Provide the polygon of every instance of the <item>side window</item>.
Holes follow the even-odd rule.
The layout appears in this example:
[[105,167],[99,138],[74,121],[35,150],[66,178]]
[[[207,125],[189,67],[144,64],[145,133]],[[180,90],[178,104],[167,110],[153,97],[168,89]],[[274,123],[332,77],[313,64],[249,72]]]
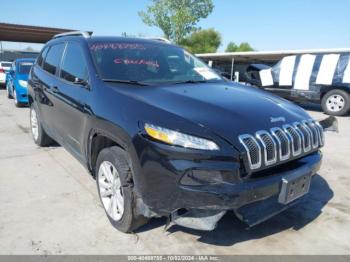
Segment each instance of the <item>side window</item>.
[[73,43],[68,43],[66,50],[66,52],[62,63],[61,70],[61,78],[62,78],[70,82],[87,81],[88,76],[86,62],[81,48],[79,44],[77,43],[71,42]]
[[44,48],[40,54],[37,59],[37,63],[36,61],[37,65],[39,65],[41,68],[43,64],[43,60],[45,59],[48,49],[48,47],[44,47]]
[[63,44],[59,44],[51,46],[44,61],[43,68],[46,71],[54,75],[55,75],[57,69],[61,60],[62,55],[64,48],[64,44],[62,43]]

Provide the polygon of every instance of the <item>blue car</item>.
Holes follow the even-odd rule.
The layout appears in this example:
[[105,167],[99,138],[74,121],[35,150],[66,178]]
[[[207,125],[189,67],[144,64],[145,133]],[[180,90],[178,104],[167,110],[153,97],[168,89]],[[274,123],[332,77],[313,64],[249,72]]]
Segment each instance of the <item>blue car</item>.
[[31,68],[35,61],[35,59],[30,58],[26,59],[17,59],[14,61],[10,70],[6,76],[6,80],[7,98],[13,98],[16,106],[17,107],[28,104],[28,95],[27,86],[28,76]]

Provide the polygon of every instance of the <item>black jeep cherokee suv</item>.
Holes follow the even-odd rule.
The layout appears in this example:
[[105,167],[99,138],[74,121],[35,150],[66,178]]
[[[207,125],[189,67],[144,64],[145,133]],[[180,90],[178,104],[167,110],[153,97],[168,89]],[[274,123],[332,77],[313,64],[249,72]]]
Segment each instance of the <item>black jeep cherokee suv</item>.
[[322,157],[318,149],[324,145],[323,128],[300,107],[266,92],[233,83],[224,79],[198,59],[179,47],[163,41],[115,37],[93,37],[85,33],[76,32],[56,36],[46,44],[31,71],[29,82],[29,92],[31,127],[34,140],[39,146],[48,146],[54,139],[75,156],[96,178],[98,192],[109,220],[120,231],[129,232],[144,224],[151,217],[167,216],[174,223],[187,227],[211,231],[226,211],[233,210],[240,219],[250,225],[254,225],[285,209],[299,200],[308,192],[312,177],[319,169]]

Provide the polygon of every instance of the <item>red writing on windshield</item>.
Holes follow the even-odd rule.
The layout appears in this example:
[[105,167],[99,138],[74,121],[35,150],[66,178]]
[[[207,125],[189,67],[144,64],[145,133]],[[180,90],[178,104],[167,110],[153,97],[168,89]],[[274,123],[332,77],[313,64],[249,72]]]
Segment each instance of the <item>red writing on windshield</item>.
[[116,58],[115,60],[114,58],[114,63],[118,64],[135,65],[147,65],[152,66],[158,68],[159,68],[159,66],[158,61],[147,60],[141,59],[126,59]]
[[97,43],[99,44],[94,44],[90,46],[90,49],[94,51],[108,49],[129,49],[140,50],[144,50],[146,49],[144,45],[136,43]]

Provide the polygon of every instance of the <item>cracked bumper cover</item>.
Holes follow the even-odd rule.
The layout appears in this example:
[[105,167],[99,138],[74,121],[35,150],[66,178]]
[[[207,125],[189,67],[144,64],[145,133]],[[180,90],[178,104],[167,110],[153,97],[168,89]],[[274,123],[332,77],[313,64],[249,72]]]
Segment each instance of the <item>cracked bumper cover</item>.
[[306,175],[314,175],[320,168],[322,156],[319,150],[301,158],[264,171],[262,173],[241,178],[239,159],[235,157],[233,152],[225,152],[226,156],[200,155],[185,149],[176,148],[151,142],[144,138],[140,137],[136,149],[140,149],[138,156],[141,165],[137,171],[140,175],[136,184],[136,188],[144,203],[152,214],[163,216],[174,214],[178,218],[176,211],[180,209],[190,210],[194,217],[203,217],[203,212],[212,211],[208,216],[221,218],[220,212],[229,210],[233,210],[241,220],[252,226],[284,210],[298,201],[298,199],[287,204],[279,204],[278,199],[283,177],[296,178]]

